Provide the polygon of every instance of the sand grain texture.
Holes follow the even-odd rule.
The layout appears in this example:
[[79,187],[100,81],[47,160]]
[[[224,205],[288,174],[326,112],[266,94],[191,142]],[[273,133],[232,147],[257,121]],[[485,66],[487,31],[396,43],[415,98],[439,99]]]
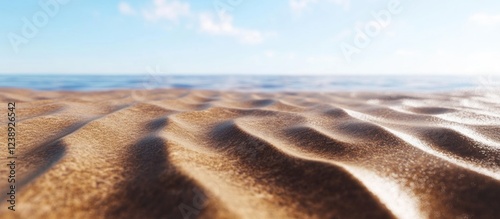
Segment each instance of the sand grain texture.
[[[376,218],[500,218],[500,101],[478,93],[463,92],[426,94],[359,93],[251,93],[179,90],[80,92],[46,92],[14,89],[0,89],[1,115],[7,114],[7,101],[17,101],[17,204],[15,214],[7,210],[7,167],[0,168],[2,200],[0,218]],[[6,128],[1,128],[1,164],[6,163]],[[4,115],[0,125],[7,126]]]

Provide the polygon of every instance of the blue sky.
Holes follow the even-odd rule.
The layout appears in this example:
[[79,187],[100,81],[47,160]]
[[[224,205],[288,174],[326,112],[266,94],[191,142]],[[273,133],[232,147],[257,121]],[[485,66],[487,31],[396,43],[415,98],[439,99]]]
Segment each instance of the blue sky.
[[41,73],[140,74],[151,70],[169,74],[297,74],[301,75],[338,74],[500,74],[500,0],[441,0],[283,0],[279,1],[249,0],[208,0],[204,1],[172,0],[126,0],[120,1],[42,0],[38,1],[3,1],[0,12],[0,73]]

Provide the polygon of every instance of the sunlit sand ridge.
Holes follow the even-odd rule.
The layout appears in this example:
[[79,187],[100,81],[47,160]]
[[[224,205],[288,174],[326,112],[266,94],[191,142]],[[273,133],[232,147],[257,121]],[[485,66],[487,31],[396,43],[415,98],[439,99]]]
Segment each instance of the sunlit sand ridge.
[[[0,218],[500,218],[500,102],[480,93],[466,92],[423,94],[387,93],[251,93],[174,90],[87,92],[40,92],[12,89],[1,89],[0,100],[5,103],[16,100],[18,131],[17,205],[15,214],[7,209],[7,180],[0,180],[0,187],[3,201],[0,207]],[[6,163],[6,150],[2,150],[1,163]],[[7,168],[0,168],[1,177],[7,176]],[[7,107],[2,107],[0,115],[7,115]],[[0,136],[8,136],[5,128],[0,130]],[[6,138],[1,138],[0,143],[6,146]]]

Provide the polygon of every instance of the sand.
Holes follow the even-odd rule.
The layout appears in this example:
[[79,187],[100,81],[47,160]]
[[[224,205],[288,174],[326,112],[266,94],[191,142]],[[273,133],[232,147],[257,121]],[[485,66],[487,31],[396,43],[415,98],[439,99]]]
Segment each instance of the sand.
[[500,100],[478,93],[462,92],[429,94],[348,92],[316,93],[253,93],[177,90],[82,92],[46,92],[14,89],[0,89],[1,126],[6,127],[7,101],[17,101],[17,196],[15,213],[8,210],[8,201],[6,128],[0,129],[1,156],[0,187],[2,198],[0,218],[500,218]]

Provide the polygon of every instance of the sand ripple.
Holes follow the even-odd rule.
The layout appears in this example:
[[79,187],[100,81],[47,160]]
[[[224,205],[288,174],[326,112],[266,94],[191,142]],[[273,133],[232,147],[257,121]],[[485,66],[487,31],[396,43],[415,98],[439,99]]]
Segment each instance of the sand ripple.
[[[500,218],[500,103],[479,93],[400,94],[390,93],[253,93],[175,90],[86,92],[36,92],[27,90],[1,89],[1,102],[16,101],[18,106],[18,204],[16,213],[8,213],[6,201],[1,202],[0,218]],[[7,181],[0,180],[1,194],[7,194]],[[5,177],[7,168],[1,168],[0,174]],[[0,129],[0,136],[6,136],[6,129]],[[1,116],[6,114],[5,107],[0,110]],[[0,162],[7,163],[3,154]]]

